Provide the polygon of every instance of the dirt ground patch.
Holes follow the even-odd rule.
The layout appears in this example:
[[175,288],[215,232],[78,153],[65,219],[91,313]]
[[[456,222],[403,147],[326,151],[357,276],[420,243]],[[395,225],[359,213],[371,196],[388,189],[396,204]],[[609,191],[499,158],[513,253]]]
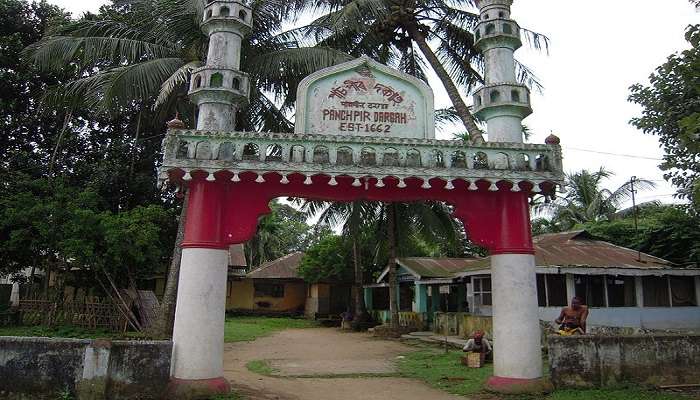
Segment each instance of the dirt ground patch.
[[[429,387],[421,382],[409,379],[385,376],[397,372],[393,362],[403,353],[412,349],[400,343],[375,339],[364,333],[351,333],[329,328],[289,330],[251,342],[226,344],[224,367],[226,376],[238,390],[252,400],[265,399],[294,400],[426,400],[449,400],[464,399]],[[275,371],[275,376],[264,376],[249,371],[245,364],[255,360],[265,360]],[[334,379],[333,374],[342,376]],[[311,377],[290,377],[299,375]],[[378,377],[366,377],[374,374]]]

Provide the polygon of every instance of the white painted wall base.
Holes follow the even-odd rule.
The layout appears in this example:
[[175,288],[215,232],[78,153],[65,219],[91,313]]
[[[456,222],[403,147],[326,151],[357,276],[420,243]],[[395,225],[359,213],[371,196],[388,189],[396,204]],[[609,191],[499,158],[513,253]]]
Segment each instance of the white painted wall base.
[[173,353],[171,367],[171,377],[192,380],[217,378],[223,376],[224,327],[228,256],[227,250],[207,249],[183,249],[180,273],[173,337]]
[[494,375],[499,377],[523,379],[536,379],[542,377],[542,363],[536,286],[535,259],[533,255],[506,254],[491,256],[492,268],[493,324],[495,345],[494,350]]
[[[591,308],[587,322],[589,328],[598,326],[630,328],[657,329],[661,330],[668,329],[700,329],[700,307],[616,307],[614,308]],[[562,307],[540,307],[539,312],[539,318],[543,321],[554,321],[558,316]]]

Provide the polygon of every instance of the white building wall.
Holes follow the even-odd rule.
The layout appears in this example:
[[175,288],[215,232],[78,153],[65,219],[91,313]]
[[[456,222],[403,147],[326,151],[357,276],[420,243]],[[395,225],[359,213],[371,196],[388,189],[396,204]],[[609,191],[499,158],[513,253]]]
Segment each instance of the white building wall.
[[[588,328],[599,326],[639,328],[648,329],[700,329],[700,307],[621,307],[619,308],[591,308],[587,322]],[[539,318],[543,321],[554,321],[559,315],[562,307],[539,307]]]
[[[637,307],[613,307],[591,308],[587,322],[588,328],[601,326],[614,327],[622,327],[659,330],[670,329],[700,329],[700,307],[644,307],[642,276],[635,277],[636,296],[637,304],[642,305]],[[538,314],[541,321],[553,322],[560,314],[562,307],[539,307]],[[571,299],[575,294],[574,274],[566,274],[567,299]],[[492,316],[492,307],[484,306],[474,309],[470,302],[470,310],[473,314],[483,316]],[[696,297],[700,302],[700,276],[695,276]]]

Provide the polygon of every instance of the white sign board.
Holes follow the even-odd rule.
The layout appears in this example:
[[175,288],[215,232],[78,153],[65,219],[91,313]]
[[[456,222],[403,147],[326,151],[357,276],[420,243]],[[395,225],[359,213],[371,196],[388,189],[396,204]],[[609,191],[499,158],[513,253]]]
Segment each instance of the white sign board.
[[439,290],[440,294],[449,294],[450,292],[450,286],[448,285],[443,285],[439,287]]
[[306,78],[300,83],[297,100],[296,124],[296,134],[346,135],[355,136],[397,137],[430,139],[434,138],[434,111],[432,91],[425,83],[411,76],[392,69],[363,56],[359,59],[319,71]]

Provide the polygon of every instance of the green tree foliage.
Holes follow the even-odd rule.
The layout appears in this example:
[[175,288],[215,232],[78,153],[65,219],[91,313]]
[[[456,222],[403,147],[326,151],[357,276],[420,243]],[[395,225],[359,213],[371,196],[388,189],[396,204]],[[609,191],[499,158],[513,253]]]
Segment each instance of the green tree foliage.
[[0,273],[13,273],[25,268],[35,267],[47,270],[61,270],[66,271],[78,269],[91,272],[109,272],[120,284],[127,285],[129,275],[135,279],[153,274],[164,266],[174,231],[173,215],[159,205],[141,206],[122,212],[112,212],[105,209],[105,203],[96,192],[90,189],[77,189],[61,179],[22,180],[16,179],[0,196]]
[[39,40],[44,32],[51,24],[65,22],[67,17],[59,8],[45,3],[30,2],[19,0],[3,0],[0,4],[0,122],[0,172],[19,169],[32,173],[43,168],[48,163],[55,140],[54,132],[60,131],[65,117],[65,111],[55,110],[50,114],[40,113],[40,100],[48,86],[56,84],[59,80],[51,73],[39,74],[18,56],[25,47]]
[[640,207],[638,211],[638,232],[635,228],[634,219],[631,212],[626,212],[618,218],[610,221],[589,222],[575,227],[585,229],[598,238],[622,246],[635,249],[671,261],[680,265],[699,264],[700,260],[700,219],[697,215],[688,212],[687,208],[682,206],[659,205],[654,203],[650,203]]
[[[98,15],[91,15],[55,29],[40,42],[28,49],[33,61],[43,70],[61,69],[66,65],[76,65],[82,73],[80,77],[60,86],[54,93],[56,99],[66,102],[86,105],[98,110],[119,112],[137,102],[143,107],[155,106],[162,111],[158,115],[161,122],[177,110],[193,122],[192,108],[187,102],[187,85],[192,71],[204,64],[207,50],[207,38],[200,30],[204,2],[197,0],[140,0],[115,2],[115,6],[104,6]],[[237,129],[285,132],[292,131],[292,125],[283,112],[294,105],[296,86],[306,75],[349,58],[346,54],[326,46],[304,48],[295,36],[282,30],[283,21],[294,16],[301,2],[273,0],[258,0],[251,3],[255,18],[252,32],[243,42],[241,69],[251,75],[251,89],[250,104],[239,111]]]
[[650,76],[650,86],[638,84],[631,87],[630,101],[639,104],[642,108],[642,115],[630,122],[645,133],[657,136],[665,152],[664,161],[660,167],[665,173],[665,178],[673,183],[678,189],[677,195],[682,198],[687,198],[694,202],[696,209],[700,210],[700,146],[700,25],[691,25],[686,32],[686,38],[692,48],[673,55]]
[[316,244],[310,247],[306,252],[299,267],[299,275],[308,282],[315,282],[332,280],[351,281],[353,276],[353,269],[352,250],[349,245],[348,241],[344,240],[342,236],[329,235]]
[[[548,232],[559,232],[568,230],[578,224],[606,220],[612,220],[622,204],[631,198],[631,183],[627,182],[613,191],[602,188],[603,182],[614,174],[601,167],[598,171],[583,170],[566,175],[566,194],[562,197],[557,198],[552,202],[535,204],[534,209],[536,213],[545,214],[550,214],[549,218],[538,218],[533,221],[533,229],[536,234]],[[656,186],[653,182],[645,180],[637,180],[634,184],[636,191],[650,189]]]
[[149,122],[155,117],[147,111],[137,114],[133,105],[123,109],[124,113],[113,116],[93,113],[91,109],[70,109],[69,105],[48,106],[44,101],[47,89],[74,79],[80,68],[67,63],[60,71],[39,71],[21,57],[22,49],[38,41],[46,31],[67,22],[66,13],[44,2],[10,0],[0,2],[0,91],[0,178],[0,258],[2,262],[0,273],[13,273],[21,269],[108,268],[121,284],[128,268],[137,276],[153,274],[163,267],[163,250],[173,245],[173,228],[170,196],[161,194],[156,185],[154,170],[164,129]]
[[258,224],[256,235],[245,245],[248,265],[252,267],[258,266],[268,261],[274,260],[290,253],[300,251],[305,251],[311,246],[318,242],[331,233],[327,227],[313,227],[307,224],[305,214],[297,210],[292,206],[274,201],[270,207],[272,212],[262,218]]
[[66,183],[81,187],[89,187],[108,203],[106,207],[114,211],[127,209],[144,204],[157,204],[163,201],[157,187],[153,170],[159,153],[163,127],[149,124],[154,115],[147,112],[138,115],[133,108],[125,109],[123,114],[108,116],[95,114],[89,109],[70,110],[64,106],[48,107],[43,103],[45,93],[50,87],[64,83],[75,77],[76,71],[70,64],[58,72],[40,72],[20,57],[22,49],[40,39],[43,32],[52,26],[66,21],[65,14],[57,8],[46,3],[13,0],[0,3],[0,18],[5,18],[0,27],[0,89],[3,94],[0,101],[0,173],[22,172],[21,180],[26,176],[37,178],[52,175],[67,178]]

